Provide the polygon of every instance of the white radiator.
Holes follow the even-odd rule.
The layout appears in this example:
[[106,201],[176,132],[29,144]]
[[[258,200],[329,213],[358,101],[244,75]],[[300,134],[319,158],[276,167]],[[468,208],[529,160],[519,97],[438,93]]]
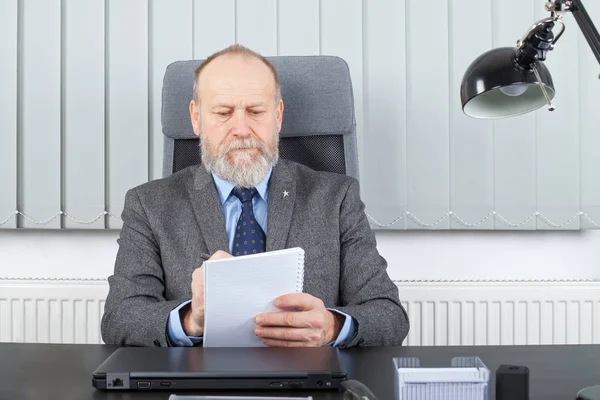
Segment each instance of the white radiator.
[[102,343],[100,332],[100,322],[108,289],[106,281],[78,281],[56,280],[6,281],[0,280],[0,342],[74,343]]
[[[600,282],[398,282],[401,299],[409,314],[411,326],[405,345],[486,345],[539,344],[577,344],[600,343]],[[102,343],[100,333],[100,321],[108,288],[105,281],[49,281],[43,280],[20,281],[0,280],[0,342],[80,343]]]
[[579,344],[600,343],[600,282],[590,281],[572,282],[435,282],[399,283],[401,297],[409,315],[411,328],[405,344],[410,345],[504,345]]

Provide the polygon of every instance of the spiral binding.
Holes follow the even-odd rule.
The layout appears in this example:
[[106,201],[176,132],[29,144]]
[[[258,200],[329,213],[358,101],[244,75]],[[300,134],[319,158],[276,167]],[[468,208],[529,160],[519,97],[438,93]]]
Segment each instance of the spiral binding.
[[298,257],[298,264],[297,279],[296,288],[297,292],[302,293],[304,288],[304,254],[305,256],[304,250],[303,250],[299,252]]

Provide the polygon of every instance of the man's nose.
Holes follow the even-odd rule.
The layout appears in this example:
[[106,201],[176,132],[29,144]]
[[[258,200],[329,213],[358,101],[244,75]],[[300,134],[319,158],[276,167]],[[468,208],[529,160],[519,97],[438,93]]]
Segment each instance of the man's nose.
[[232,133],[239,137],[246,137],[252,134],[249,122],[248,117],[245,112],[242,111],[234,113]]

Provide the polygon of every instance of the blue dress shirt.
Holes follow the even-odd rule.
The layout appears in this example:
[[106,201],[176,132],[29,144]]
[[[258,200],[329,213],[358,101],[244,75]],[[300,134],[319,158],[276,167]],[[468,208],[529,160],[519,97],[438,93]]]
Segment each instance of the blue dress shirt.
[[[229,182],[224,180],[213,174],[213,178],[216,186],[223,212],[225,221],[229,247],[231,253],[235,233],[235,229],[241,213],[241,203],[231,192],[235,186]],[[182,325],[179,312],[181,308],[191,302],[190,300],[184,302],[170,312],[168,323],[168,334],[171,345],[176,346],[192,346],[202,341],[203,337],[195,337],[187,336],[184,331]],[[253,200],[254,216],[268,237],[267,226],[268,184],[272,169],[270,169],[265,177],[256,187],[258,195],[254,196]],[[335,341],[329,345],[337,346],[342,345],[353,337],[356,331],[356,324],[353,318],[346,314],[334,309],[328,309],[344,316],[345,320],[339,335]]]

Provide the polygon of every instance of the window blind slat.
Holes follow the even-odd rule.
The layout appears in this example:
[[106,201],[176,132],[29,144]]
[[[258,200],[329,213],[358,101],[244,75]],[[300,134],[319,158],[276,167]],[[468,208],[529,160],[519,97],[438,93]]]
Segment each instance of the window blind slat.
[[319,0],[305,0],[301,2],[297,1],[279,1],[278,12],[278,27],[279,55],[314,55],[319,54]]
[[493,229],[494,224],[493,211],[494,187],[492,122],[468,118],[462,111],[460,95],[460,87],[463,75],[471,62],[482,53],[490,49],[492,45],[491,12],[491,0],[452,0],[450,4],[449,14],[450,30],[448,38],[450,47],[450,147],[450,208],[455,214],[451,220],[451,229]]
[[[61,32],[61,0],[29,0],[22,2],[23,11],[22,44],[23,59],[22,72],[23,128],[22,148],[19,154],[22,180],[20,190],[22,202],[22,210],[28,217],[37,222],[47,221],[61,211]],[[28,228],[61,228],[61,218],[57,217],[45,224],[38,224],[21,217],[21,226]]]
[[193,59],[204,59],[213,53],[235,43],[235,0],[222,0],[218,1],[210,0],[194,0],[194,50]]
[[0,195],[0,228],[15,228],[17,224],[17,217],[13,214],[17,208],[17,92],[18,24],[18,3],[12,0],[0,0],[0,55],[0,91],[1,95],[0,100],[0,184],[2,195]]
[[[407,13],[408,50],[407,58],[408,80],[407,89],[407,159],[408,211],[415,215],[423,224],[430,225],[439,221],[449,210],[449,141],[448,108],[449,90],[448,67],[448,33],[447,2],[436,2],[434,13],[430,2],[418,1],[410,1]],[[434,229],[448,229],[450,219],[446,217],[436,225],[430,227]],[[423,229],[422,224],[408,218],[407,223],[409,229]],[[424,39],[433,35],[435,39]]]
[[[108,39],[109,43],[108,64],[108,147],[108,178],[107,187],[108,211],[117,216],[121,216],[126,191],[148,180],[148,8],[148,2],[144,0],[108,0]],[[121,222],[109,217],[108,228],[120,229]]]
[[238,43],[248,47],[260,53],[264,56],[273,56],[277,55],[277,18],[276,14],[277,0],[254,0],[250,2],[238,0],[236,4],[236,27],[237,35],[236,39]]
[[[498,120],[494,121],[494,159],[495,209],[504,218],[514,224],[523,224],[516,228],[513,228],[497,216],[495,220],[495,229],[536,229],[536,218],[534,217],[525,222],[536,210],[536,152],[535,129],[535,113],[530,113],[521,116]],[[493,47],[506,46],[514,46],[534,21],[534,8],[544,6],[536,1],[523,4],[522,0],[508,0],[504,2],[493,1],[492,17],[494,30],[493,35]],[[508,25],[505,21],[512,21]]]
[[[321,2],[321,54],[339,56],[347,62],[352,80],[357,128],[357,144],[359,167],[363,164],[363,121],[363,48],[362,9],[362,0],[330,0]],[[364,175],[361,168],[361,177]]]
[[[364,109],[363,163],[359,165],[364,177],[370,177],[362,180],[361,185],[371,224],[375,228],[385,228],[380,225],[388,225],[388,229],[406,229],[406,216],[391,224],[395,220],[406,212],[406,171],[405,167],[406,145],[406,36],[404,20],[406,1],[386,0],[375,2],[365,2],[363,18],[364,26]],[[393,46],[389,45],[393,37]]]
[[[105,157],[104,144],[104,108],[105,104],[104,91],[105,86],[104,53],[104,0],[64,0],[65,18],[63,22],[64,38],[63,58],[65,62],[64,69],[64,149],[63,157],[64,177],[63,187],[64,195],[63,207],[65,212],[79,221],[90,221],[102,214],[105,209],[104,184],[104,161]],[[65,217],[64,228],[105,228],[105,218],[101,217],[91,224],[84,224]]]
[[[576,85],[575,76],[578,76],[580,132],[580,158],[581,178],[580,193],[581,211],[585,212],[589,217],[581,217],[581,228],[598,228],[600,223],[600,169],[598,165],[600,149],[600,113],[598,107],[600,103],[600,80],[598,79],[600,70],[596,59],[584,38],[582,33],[578,31],[579,51],[579,71],[573,71],[568,84]],[[600,28],[600,2],[594,1],[589,1],[585,3],[586,10],[595,22],[596,27]],[[575,20],[571,17],[566,23],[574,26]],[[571,114],[570,119],[577,117]]]
[[153,1],[150,10],[151,49],[150,54],[150,80],[151,84],[150,101],[151,122],[150,133],[150,167],[149,180],[157,179],[162,177],[163,143],[164,139],[161,122],[161,107],[163,79],[167,65],[175,61],[191,59],[193,51],[192,38],[193,17],[191,0],[170,0],[168,1]]
[[[579,90],[576,79],[579,64],[578,39],[578,30],[575,20],[570,16],[571,21],[566,22],[569,26],[559,40],[554,50],[550,52],[545,63],[551,73],[557,94],[553,102],[556,107],[555,111],[549,112],[545,106],[537,111],[537,166],[537,209],[554,224],[563,225],[576,216],[580,208],[579,167],[579,141],[580,125],[578,116],[579,108]],[[544,7],[538,4],[535,15],[535,21],[544,18],[548,15]],[[538,219],[537,229],[557,229],[542,219]],[[579,229],[579,217],[575,217],[564,229]],[[599,90],[600,85],[596,85]]]

